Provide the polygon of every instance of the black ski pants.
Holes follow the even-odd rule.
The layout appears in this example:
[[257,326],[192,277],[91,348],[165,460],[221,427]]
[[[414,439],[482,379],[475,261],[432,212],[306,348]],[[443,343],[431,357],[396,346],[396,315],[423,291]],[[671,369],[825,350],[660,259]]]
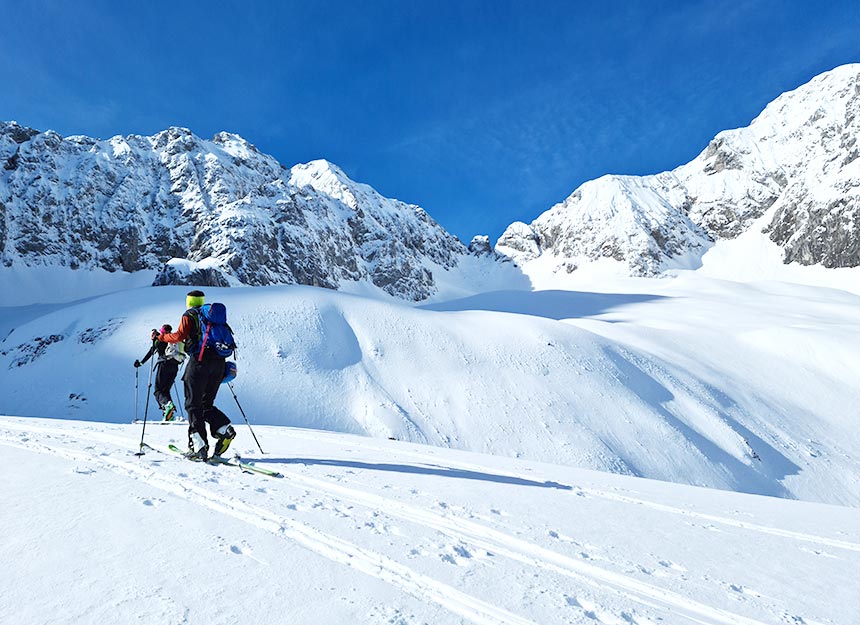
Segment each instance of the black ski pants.
[[214,406],[215,399],[225,372],[225,358],[205,358],[201,361],[191,358],[186,367],[183,377],[186,401],[185,406],[189,421],[189,438],[194,431],[201,435],[204,441],[208,441],[205,425],[209,424],[213,438],[217,437],[216,431],[223,426],[231,423],[226,415]]
[[171,357],[170,359],[159,360],[156,365],[155,387],[154,396],[162,410],[166,404],[171,401],[171,390],[178,372],[179,362]]

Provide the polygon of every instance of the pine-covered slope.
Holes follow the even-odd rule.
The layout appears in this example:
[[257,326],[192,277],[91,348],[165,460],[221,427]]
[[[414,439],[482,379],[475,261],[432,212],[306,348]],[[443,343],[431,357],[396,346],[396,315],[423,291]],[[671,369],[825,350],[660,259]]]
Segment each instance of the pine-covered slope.
[[572,195],[527,225],[520,222],[511,225],[497,242],[496,251],[523,263],[544,255],[552,256],[556,270],[569,270],[606,256],[624,262],[632,275],[654,275],[667,268],[696,266],[714,241],[734,238],[755,227],[782,249],[784,263],[816,264],[831,268],[860,266],[860,145],[860,64],[841,66],[774,100],[748,127],[720,133],[695,160],[672,171],[650,176],[607,176],[583,184]]
[[133,135],[102,141],[80,136],[64,138],[52,131],[42,133],[13,123],[0,123],[0,258],[5,266],[48,266],[115,271],[161,270],[155,284],[255,285],[300,283],[335,288],[348,281],[367,281],[395,296],[419,301],[435,293],[433,269],[452,269],[468,251],[419,207],[383,197],[370,187],[350,180],[337,166],[322,160],[287,169],[238,136],[221,132],[208,142],[181,128],[171,128],[150,137]]

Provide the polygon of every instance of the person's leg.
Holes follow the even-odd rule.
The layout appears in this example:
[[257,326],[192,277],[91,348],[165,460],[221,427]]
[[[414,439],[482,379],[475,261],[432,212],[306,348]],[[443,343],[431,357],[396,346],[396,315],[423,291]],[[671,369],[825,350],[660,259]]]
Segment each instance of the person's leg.
[[209,377],[204,405],[203,419],[209,424],[212,437],[216,439],[213,453],[220,456],[224,453],[235,436],[235,432],[230,425],[230,421],[224,413],[214,406],[214,401],[224,377],[225,363],[221,360],[211,360],[212,366],[208,373]]
[[219,456],[223,455],[227,450],[230,444],[235,437],[236,433],[228,417],[216,407],[213,406],[204,413],[204,417],[209,426],[211,435],[216,441],[213,450],[213,454]]
[[170,372],[166,370],[164,362],[158,362],[155,366],[155,375],[154,390],[153,394],[160,408],[163,409],[170,400],[169,386],[165,387]]
[[158,401],[163,413],[164,418],[168,420],[172,419],[175,409],[174,403],[172,402],[171,389],[177,375],[179,363],[175,360],[172,359],[159,362],[157,366],[156,385],[155,396]]
[[183,377],[186,400],[186,411],[189,421],[189,449],[194,452],[200,452],[202,448],[208,446],[204,416],[204,399],[206,395],[207,378],[204,363],[193,360],[187,366]]

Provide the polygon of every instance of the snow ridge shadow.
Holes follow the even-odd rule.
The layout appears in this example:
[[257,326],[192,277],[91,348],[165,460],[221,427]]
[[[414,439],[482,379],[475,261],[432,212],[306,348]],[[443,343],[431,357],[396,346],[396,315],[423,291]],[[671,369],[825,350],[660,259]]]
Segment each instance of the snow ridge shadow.
[[627,305],[636,304],[662,299],[666,296],[647,294],[620,294],[554,290],[536,291],[524,291],[506,290],[479,294],[474,296],[418,307],[427,310],[441,312],[486,311],[519,314],[546,318],[556,320],[597,316]]
[[[718,415],[734,431],[749,445],[749,437],[756,442],[759,453],[765,454],[775,475],[759,471],[757,467],[745,464],[708,437],[698,431],[668,408],[675,399],[675,395],[659,377],[660,371],[650,370],[647,362],[638,362],[631,354],[620,354],[605,348],[604,353],[613,362],[627,387],[635,393],[674,429],[714,465],[723,467],[734,481],[734,491],[792,499],[793,495],[780,481],[785,478],[799,472],[800,468],[762,439],[730,417],[724,409]],[[728,397],[720,394],[719,399],[724,407],[731,406],[732,400]]]

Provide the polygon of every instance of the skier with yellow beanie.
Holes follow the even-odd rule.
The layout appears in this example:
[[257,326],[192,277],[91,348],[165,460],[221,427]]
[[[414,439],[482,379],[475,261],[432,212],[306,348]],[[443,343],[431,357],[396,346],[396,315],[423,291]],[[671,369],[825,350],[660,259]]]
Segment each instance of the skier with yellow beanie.
[[186,303],[188,308],[181,318],[177,331],[173,333],[163,333],[153,332],[153,339],[169,343],[184,342],[185,350],[189,357],[183,378],[186,401],[185,405],[189,423],[189,448],[188,457],[205,461],[209,459],[210,452],[206,430],[207,422],[211,433],[216,442],[212,455],[220,456],[226,451],[236,434],[227,416],[213,404],[225,373],[226,357],[233,353],[235,346],[230,327],[226,322],[226,310],[223,304],[206,305],[203,291],[193,290],[187,294]]

